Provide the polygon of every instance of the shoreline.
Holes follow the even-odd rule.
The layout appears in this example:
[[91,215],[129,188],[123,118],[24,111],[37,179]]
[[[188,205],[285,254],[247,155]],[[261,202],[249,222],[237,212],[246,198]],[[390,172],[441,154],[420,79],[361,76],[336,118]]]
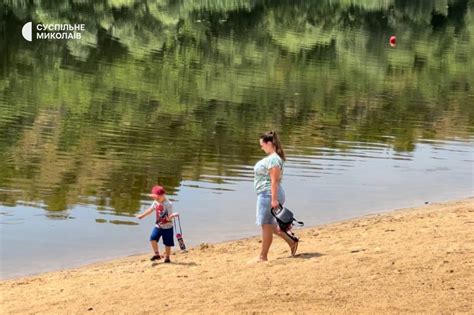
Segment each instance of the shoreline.
[[[6,313],[30,312],[45,313],[66,313],[93,310],[101,313],[115,311],[137,313],[152,313],[160,306],[163,311],[184,312],[203,312],[217,306],[224,312],[246,312],[260,310],[271,312],[283,311],[288,312],[368,312],[468,312],[473,310],[474,298],[470,284],[474,282],[474,237],[471,231],[474,226],[474,197],[461,200],[429,204],[421,207],[390,210],[312,227],[294,230],[301,240],[296,258],[290,257],[288,248],[282,240],[274,239],[267,264],[254,262],[260,247],[259,236],[213,244],[202,244],[184,253],[175,248],[171,264],[151,263],[147,254],[140,254],[85,265],[81,267],[0,280],[1,303]],[[139,298],[151,289],[158,297],[163,290],[171,294],[171,300],[165,304],[158,298]]]
[[[123,258],[150,255],[150,250],[145,251],[137,251],[130,253],[113,254],[100,257],[94,257],[85,260],[81,259],[82,262],[68,263],[64,263],[63,266],[59,266],[47,269],[43,268],[37,271],[27,271],[20,273],[9,275],[4,277],[0,276],[0,282],[11,280],[19,280],[25,278],[37,276],[49,273],[64,271],[73,270],[97,264],[111,262]],[[382,209],[375,210],[373,209],[369,212],[349,215],[345,217],[320,223],[320,224],[305,226],[301,228],[298,228],[294,231],[304,230],[310,228],[321,228],[328,225],[341,223],[362,218],[369,217],[373,215],[387,214],[396,211],[421,207],[433,204],[437,204],[458,201],[467,200],[470,198],[474,198],[474,196],[469,196],[463,195],[455,199],[438,199],[434,201],[426,201],[417,206],[395,207],[385,207]],[[254,235],[246,235],[235,238],[220,240],[216,242],[208,242],[204,241],[195,243],[186,249],[198,248],[202,244],[208,244],[215,245],[249,239],[256,237],[259,237],[257,225],[256,227]],[[178,244],[175,242],[175,246],[172,250],[172,252],[179,253]],[[162,245],[160,246],[163,250]]]

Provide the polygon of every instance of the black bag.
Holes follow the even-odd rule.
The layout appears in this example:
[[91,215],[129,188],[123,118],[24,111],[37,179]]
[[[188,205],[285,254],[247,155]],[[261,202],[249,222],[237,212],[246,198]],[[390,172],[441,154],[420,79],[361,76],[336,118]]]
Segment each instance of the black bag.
[[298,240],[291,231],[291,229],[293,226],[293,222],[296,222],[300,226],[304,226],[304,223],[301,221],[297,221],[294,217],[294,216],[293,212],[288,209],[284,207],[280,204],[278,208],[272,208],[271,211],[272,215],[276,218],[278,224],[281,231],[285,233],[292,239],[295,241],[299,241]]

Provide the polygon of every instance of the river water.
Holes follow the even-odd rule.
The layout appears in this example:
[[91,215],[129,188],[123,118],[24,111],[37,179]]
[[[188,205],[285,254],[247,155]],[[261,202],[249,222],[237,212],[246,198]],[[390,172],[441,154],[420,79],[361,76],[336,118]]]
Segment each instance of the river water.
[[[236,1],[103,1],[71,0],[63,3],[16,1],[0,8],[0,194],[1,278],[7,278],[82,265],[86,263],[149,251],[148,239],[154,220],[151,216],[139,222],[134,216],[152,203],[147,195],[154,184],[163,184],[180,215],[185,240],[188,246],[258,235],[260,229],[254,224],[256,195],[253,190],[253,165],[264,156],[257,143],[260,133],[272,129],[279,131],[288,158],[283,182],[287,195],[287,205],[308,227],[387,210],[473,196],[474,128],[474,98],[472,53],[474,49],[473,6],[469,1]],[[86,25],[80,39],[25,41],[21,36],[22,25],[30,21],[34,24],[79,23]],[[389,37],[396,36],[396,45],[390,45]]]

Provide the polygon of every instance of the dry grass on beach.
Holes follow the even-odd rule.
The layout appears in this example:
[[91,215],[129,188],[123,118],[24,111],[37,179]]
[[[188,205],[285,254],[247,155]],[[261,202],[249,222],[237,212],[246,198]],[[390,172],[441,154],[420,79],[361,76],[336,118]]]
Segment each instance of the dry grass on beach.
[[177,253],[172,256],[173,264],[151,263],[147,255],[130,257],[71,270],[60,271],[0,282],[1,313],[40,313],[49,314],[72,313],[209,313],[265,312],[308,313],[401,313],[412,312],[435,313],[474,313],[474,198],[465,200],[401,210],[297,231],[302,240],[295,258],[290,257],[288,247],[280,240],[276,240],[271,249],[269,263],[258,263],[254,260],[260,248],[259,237],[211,245],[203,244],[185,253]]

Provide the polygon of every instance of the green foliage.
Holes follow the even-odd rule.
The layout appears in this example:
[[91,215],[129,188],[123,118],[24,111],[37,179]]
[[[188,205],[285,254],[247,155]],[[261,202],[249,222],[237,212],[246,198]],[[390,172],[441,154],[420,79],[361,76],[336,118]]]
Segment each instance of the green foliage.
[[[263,129],[274,128],[283,131],[284,142],[294,145],[304,143],[303,151],[316,146],[339,148],[341,141],[384,142],[399,151],[413,151],[419,137],[437,139],[470,137],[474,123],[472,53],[474,49],[473,9],[468,0],[370,1],[363,0],[323,1],[212,1],[78,0],[58,2],[52,1],[8,1],[1,12],[5,22],[0,24],[0,156],[4,162],[0,163],[0,188],[26,190],[35,185],[35,191],[18,199],[44,202],[49,210],[61,210],[90,196],[97,198],[97,205],[125,212],[138,208],[142,193],[156,182],[176,188],[182,179],[198,179],[203,172],[233,175],[232,165],[248,165],[259,152],[254,140]],[[20,38],[4,35],[17,32],[31,17],[35,23],[85,23],[87,30],[80,41],[37,41],[29,44]],[[389,47],[388,38],[397,34],[397,48]],[[16,197],[9,195],[0,201],[12,205]]]

